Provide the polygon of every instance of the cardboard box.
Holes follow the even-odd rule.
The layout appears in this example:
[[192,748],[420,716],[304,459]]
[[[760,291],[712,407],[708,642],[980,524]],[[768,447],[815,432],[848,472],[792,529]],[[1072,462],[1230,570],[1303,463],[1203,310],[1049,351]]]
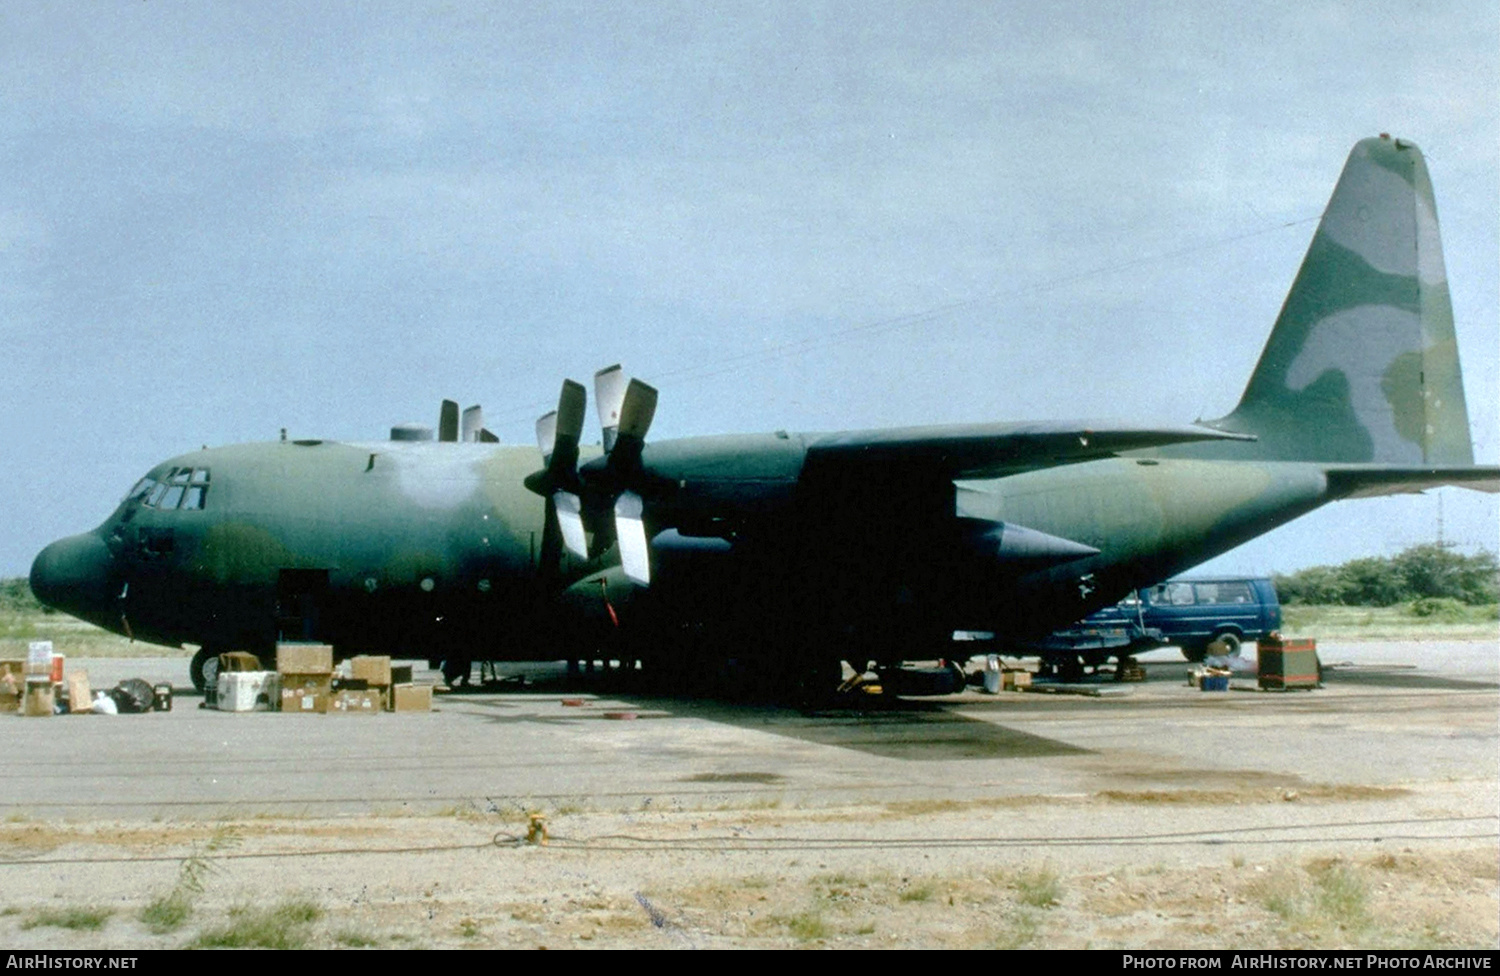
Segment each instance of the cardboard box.
[[280,700],[282,712],[318,713],[327,713],[331,692],[331,674],[282,674]]
[[11,680],[9,675],[0,675],[0,712],[15,712],[20,710],[22,693],[21,686]]
[[333,670],[333,649],[331,645],[294,643],[279,643],[277,647],[277,671],[283,674],[309,675],[318,674],[331,674]]
[[1032,682],[1032,673],[1025,670],[1011,670],[1003,672],[1003,688],[1007,690],[1020,691],[1030,687]]
[[423,712],[432,710],[432,685],[399,684],[391,686],[391,711],[398,712],[418,711]]
[[19,711],[24,687],[24,660],[0,660],[0,712]]
[[266,670],[257,655],[248,652],[228,652],[219,655],[218,661],[220,672],[258,672]]
[[92,693],[88,677],[87,670],[77,670],[68,674],[66,683],[68,692],[69,713],[76,713],[88,712],[92,710]]
[[28,680],[25,687],[22,711],[24,715],[38,717],[53,715],[55,700],[54,688],[49,675],[44,675],[41,680]]
[[358,655],[349,659],[351,678],[365,681],[368,687],[386,687],[392,684],[391,658],[387,656]]
[[224,711],[242,712],[274,710],[280,703],[280,674],[276,672],[258,671],[254,672],[227,672],[219,674],[217,680],[217,709]]
[[363,690],[342,689],[331,694],[328,709],[328,714],[376,714],[382,710],[383,702],[382,690],[368,688]]

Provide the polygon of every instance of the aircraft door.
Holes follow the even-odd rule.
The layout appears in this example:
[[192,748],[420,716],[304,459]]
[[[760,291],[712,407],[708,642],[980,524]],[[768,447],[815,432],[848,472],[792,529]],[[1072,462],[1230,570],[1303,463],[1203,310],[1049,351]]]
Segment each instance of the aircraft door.
[[327,603],[329,588],[329,571],[325,569],[281,569],[278,576],[276,610],[278,639],[293,641],[309,641],[319,639],[321,614]]

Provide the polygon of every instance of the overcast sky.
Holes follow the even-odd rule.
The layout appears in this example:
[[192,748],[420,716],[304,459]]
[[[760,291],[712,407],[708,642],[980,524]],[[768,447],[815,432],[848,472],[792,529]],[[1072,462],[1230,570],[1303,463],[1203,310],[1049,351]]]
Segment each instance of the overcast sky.
[[[0,318],[6,367],[0,575],[22,575],[46,541],[95,526],[151,464],[199,446],[291,436],[379,440],[397,421],[435,422],[441,397],[481,403],[503,441],[526,442],[561,381],[618,361],[663,391],[652,438],[744,430],[827,430],[941,422],[1099,417],[1168,425],[1228,413],[1239,396],[1352,144],[1385,130],[1424,148],[1437,195],[1478,460],[1499,458],[1500,6],[1486,2],[1046,3],[199,3],[147,2],[0,5]],[[1336,504],[1216,561],[1211,568],[1268,572],[1391,552],[1438,535],[1468,548],[1498,546],[1493,498],[1448,489],[1439,494]]]

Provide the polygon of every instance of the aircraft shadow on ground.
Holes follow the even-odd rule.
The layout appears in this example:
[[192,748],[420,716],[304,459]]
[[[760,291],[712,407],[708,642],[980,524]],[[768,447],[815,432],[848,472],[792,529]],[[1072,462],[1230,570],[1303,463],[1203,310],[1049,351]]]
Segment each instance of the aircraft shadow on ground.
[[1462,678],[1420,673],[1414,670],[1373,668],[1335,669],[1325,671],[1324,682],[1326,686],[1345,686],[1369,688],[1387,688],[1409,690],[1437,690],[1476,691],[1500,689],[1500,682],[1485,677]]
[[1085,753],[1089,750],[957,713],[944,703],[899,700],[876,709],[834,709],[806,712],[768,706],[744,706],[692,703],[691,712],[700,718],[742,728],[766,732],[821,745],[834,746],[885,758],[922,761],[1042,758]]
[[[888,758],[926,761],[974,759],[1034,758],[1087,753],[1085,749],[956,712],[956,703],[893,698],[866,705],[800,710],[767,702],[726,700],[703,697],[668,697],[648,688],[631,689],[597,684],[582,693],[615,696],[619,704],[604,706],[594,700],[577,709],[561,708],[556,715],[520,714],[484,693],[457,694],[449,699],[478,707],[487,723],[572,725],[606,719],[606,713],[628,712],[635,721],[648,721],[669,718],[692,718]],[[564,685],[548,683],[530,686],[520,693],[545,697],[555,696]]]

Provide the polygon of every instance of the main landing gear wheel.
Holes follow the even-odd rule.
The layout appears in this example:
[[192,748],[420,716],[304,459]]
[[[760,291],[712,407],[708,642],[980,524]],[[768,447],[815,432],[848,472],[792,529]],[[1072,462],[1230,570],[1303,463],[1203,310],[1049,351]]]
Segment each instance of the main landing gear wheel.
[[441,672],[445,682],[450,689],[469,685],[472,662],[469,658],[461,659],[447,659],[442,662]]
[[203,693],[210,686],[216,687],[218,671],[218,657],[220,652],[219,648],[204,646],[193,657],[190,664],[190,676],[193,686],[198,692]]

